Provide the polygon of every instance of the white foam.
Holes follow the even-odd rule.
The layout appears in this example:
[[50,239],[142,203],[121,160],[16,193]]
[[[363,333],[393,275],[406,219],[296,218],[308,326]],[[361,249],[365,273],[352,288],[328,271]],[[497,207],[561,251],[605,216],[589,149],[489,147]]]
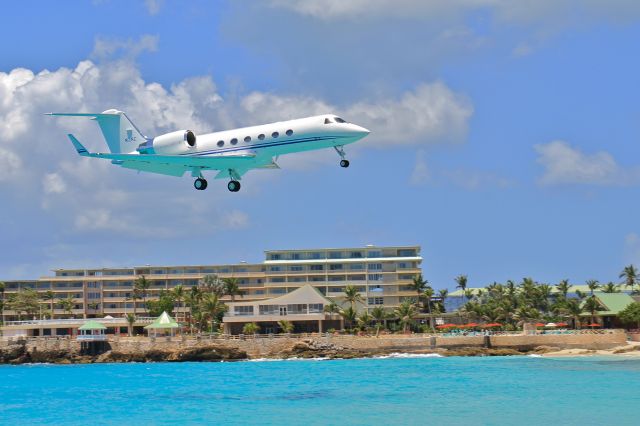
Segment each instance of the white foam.
[[400,358],[442,358],[443,356],[439,354],[435,353],[422,354],[406,353],[393,353],[386,355],[373,357],[377,359]]

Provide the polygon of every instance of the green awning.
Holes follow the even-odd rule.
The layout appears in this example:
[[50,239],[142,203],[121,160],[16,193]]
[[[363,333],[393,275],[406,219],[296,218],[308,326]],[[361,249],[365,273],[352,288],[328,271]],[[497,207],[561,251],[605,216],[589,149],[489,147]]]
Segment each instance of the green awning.
[[169,316],[169,314],[165,311],[152,323],[144,327],[146,329],[166,329],[179,328],[180,326],[173,318]]
[[93,330],[105,330],[108,328],[107,327],[100,323],[94,320],[90,320],[83,324],[79,329],[80,330],[88,331]]

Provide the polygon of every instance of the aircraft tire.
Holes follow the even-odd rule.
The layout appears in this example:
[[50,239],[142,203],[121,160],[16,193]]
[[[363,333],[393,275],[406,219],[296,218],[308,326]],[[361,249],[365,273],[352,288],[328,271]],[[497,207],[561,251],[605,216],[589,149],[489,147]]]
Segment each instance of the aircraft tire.
[[349,166],[350,164],[348,160],[341,160],[340,162],[340,166],[344,168],[350,167]]
[[206,189],[208,185],[206,180],[202,178],[197,178],[194,182],[194,188],[197,190],[204,190]]
[[228,184],[228,190],[231,192],[237,192],[240,190],[241,186],[240,182],[235,180],[231,180]]

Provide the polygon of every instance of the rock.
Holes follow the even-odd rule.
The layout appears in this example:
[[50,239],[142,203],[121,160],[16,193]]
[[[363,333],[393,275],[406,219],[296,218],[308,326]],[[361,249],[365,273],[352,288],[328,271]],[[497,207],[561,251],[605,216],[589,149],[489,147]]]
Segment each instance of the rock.
[[543,354],[551,352],[556,352],[561,350],[560,348],[543,345],[534,348],[532,352],[536,354]]
[[247,359],[247,355],[246,352],[235,348],[224,347],[220,346],[209,345],[207,346],[195,347],[176,351],[169,356],[168,361],[226,361]]

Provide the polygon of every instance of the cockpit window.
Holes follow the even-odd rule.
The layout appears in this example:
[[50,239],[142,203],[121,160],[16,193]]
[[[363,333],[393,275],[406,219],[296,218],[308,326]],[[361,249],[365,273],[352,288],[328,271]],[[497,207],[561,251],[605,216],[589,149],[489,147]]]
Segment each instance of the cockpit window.
[[346,123],[346,121],[339,117],[336,117],[334,118],[337,123]]
[[330,124],[332,123],[331,119],[327,118],[325,118],[324,123],[325,124]]

